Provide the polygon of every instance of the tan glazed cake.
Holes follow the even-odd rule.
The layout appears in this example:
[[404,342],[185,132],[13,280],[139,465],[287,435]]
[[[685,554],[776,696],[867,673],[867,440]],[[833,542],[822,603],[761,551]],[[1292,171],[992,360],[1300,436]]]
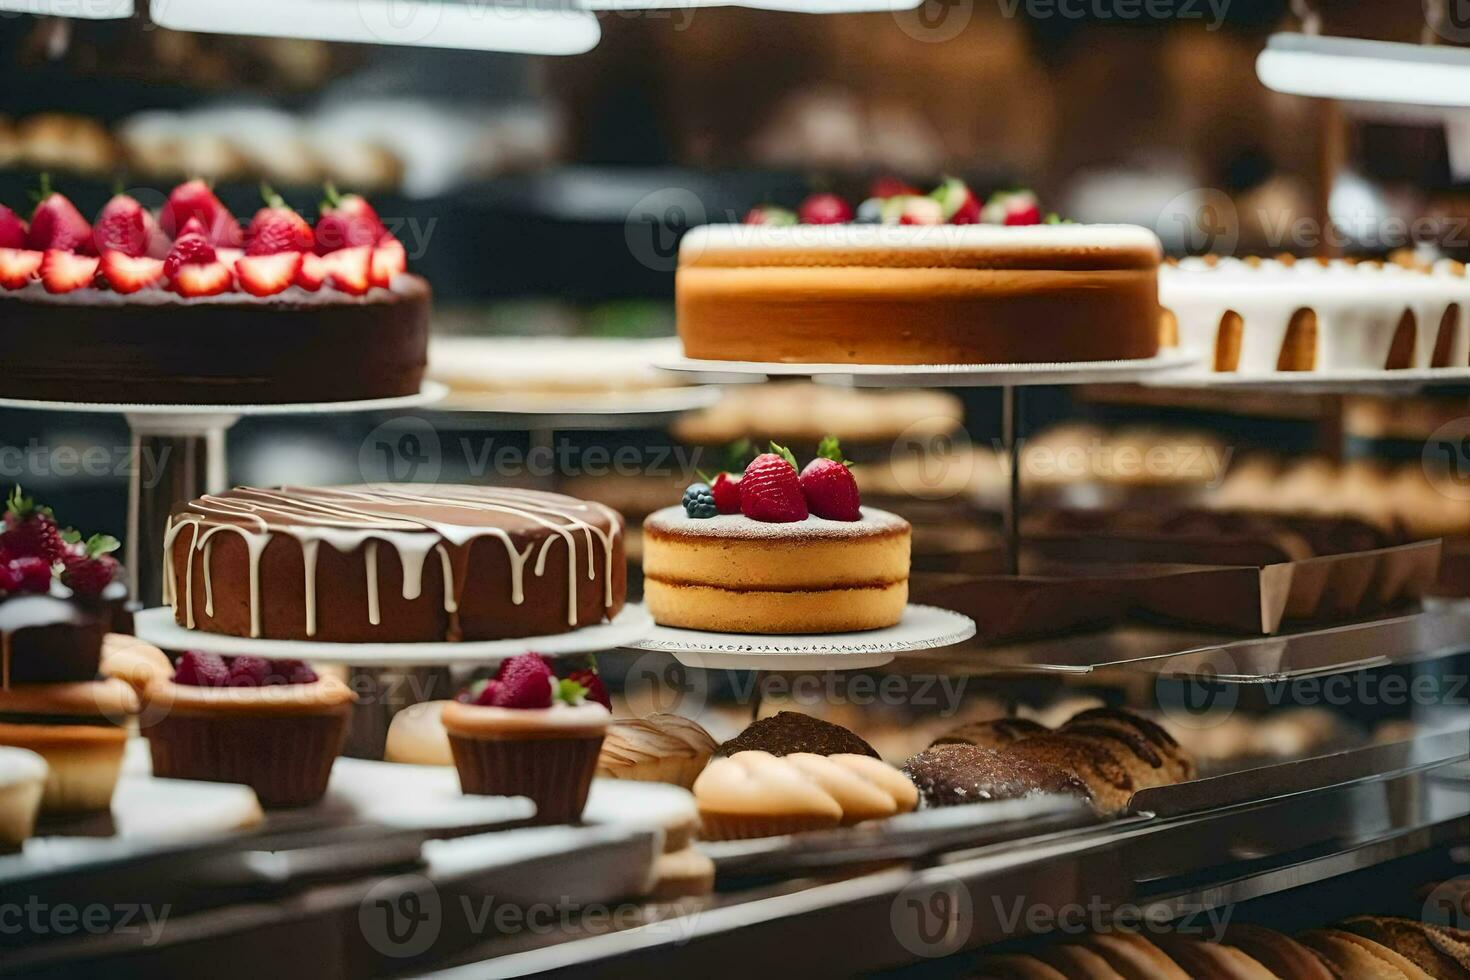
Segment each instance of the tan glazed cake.
[[644,558],[645,600],[651,614],[660,625],[725,632],[784,633],[839,632],[883,628],[897,623],[907,602],[911,531],[907,522],[889,512],[864,507],[857,521],[837,521],[811,516],[797,523],[766,523],[738,514],[724,514],[708,519],[692,519],[677,505],[652,514],[644,523]]
[[846,224],[785,226],[711,225],[692,229],[681,242],[676,288],[678,330],[689,358],[794,363],[945,364],[1065,362],[1149,358],[1159,353],[1158,265],[1163,254],[1157,236],[1142,227],[1117,225],[911,226]]
[[181,626],[240,636],[343,642],[420,642],[500,639],[564,633],[613,618],[623,607],[626,583],[622,517],[606,506],[557,494],[502,488],[403,484],[377,487],[238,489],[193,500],[175,511],[164,544],[167,560],[165,596]]

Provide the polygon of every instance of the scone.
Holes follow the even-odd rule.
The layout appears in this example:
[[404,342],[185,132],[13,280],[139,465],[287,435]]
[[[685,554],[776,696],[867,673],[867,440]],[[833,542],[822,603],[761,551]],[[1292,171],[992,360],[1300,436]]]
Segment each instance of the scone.
[[35,752],[13,747],[0,747],[0,852],[20,847],[32,834],[47,780],[48,767],[44,759]]
[[690,788],[717,748],[715,741],[700,724],[684,717],[667,713],[657,713],[638,719],[615,720],[609,727],[598,759],[597,775],[609,778],[663,782]]

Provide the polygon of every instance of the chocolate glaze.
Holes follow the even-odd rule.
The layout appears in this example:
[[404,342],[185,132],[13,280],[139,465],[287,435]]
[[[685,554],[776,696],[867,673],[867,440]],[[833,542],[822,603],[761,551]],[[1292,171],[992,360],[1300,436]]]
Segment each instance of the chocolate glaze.
[[105,624],[74,602],[46,595],[21,594],[0,601],[0,686],[94,680],[98,673]]
[[846,728],[796,712],[784,711],[773,716],[753,722],[738,735],[718,747],[717,755],[730,755],[742,751],[764,751],[779,756],[801,752],[823,755],[858,754],[879,758],[879,754],[865,741]]
[[0,396],[56,401],[182,404],[262,404],[356,400],[409,395],[418,392],[426,364],[431,292],[425,280],[401,274],[389,289],[375,288],[361,298],[326,288],[314,294],[294,287],[269,298],[238,293],[188,299],[160,289],[125,295],[93,288],[52,296],[37,283],[15,292],[0,292]]

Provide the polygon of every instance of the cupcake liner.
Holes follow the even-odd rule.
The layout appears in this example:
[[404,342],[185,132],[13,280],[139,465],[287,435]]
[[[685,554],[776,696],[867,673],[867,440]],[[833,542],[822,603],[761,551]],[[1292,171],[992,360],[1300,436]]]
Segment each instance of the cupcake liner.
[[173,712],[147,729],[155,776],[250,785],[263,807],[299,806],[317,801],[325,793],[332,766],[346,738],[347,713],[262,717],[235,715],[205,716]]
[[701,815],[701,837],[706,840],[731,840],[777,836],[831,828],[839,825],[835,817],[811,814],[780,815],[776,814],[746,814],[718,813],[703,811]]
[[586,802],[603,739],[601,733],[595,737],[498,739],[467,737],[451,733],[449,738],[462,789],[467,794],[529,797],[537,806],[534,823],[555,824],[572,822],[580,817]]

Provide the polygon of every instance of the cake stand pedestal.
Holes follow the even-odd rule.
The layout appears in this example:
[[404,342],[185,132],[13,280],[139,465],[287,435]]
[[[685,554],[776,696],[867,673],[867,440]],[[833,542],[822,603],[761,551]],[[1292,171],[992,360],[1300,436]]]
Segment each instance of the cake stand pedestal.
[[[127,513],[125,564],[130,574],[130,592],[134,600],[149,606],[162,599],[162,540],[174,504],[228,488],[226,433],[242,417],[388,411],[427,405],[443,398],[447,390],[440,384],[426,381],[417,394],[392,398],[339,402],[260,405],[167,405],[143,403],[90,403],[0,398],[0,408],[77,413],[123,415],[131,430],[131,459]],[[152,482],[145,484],[143,458],[157,460]]]

